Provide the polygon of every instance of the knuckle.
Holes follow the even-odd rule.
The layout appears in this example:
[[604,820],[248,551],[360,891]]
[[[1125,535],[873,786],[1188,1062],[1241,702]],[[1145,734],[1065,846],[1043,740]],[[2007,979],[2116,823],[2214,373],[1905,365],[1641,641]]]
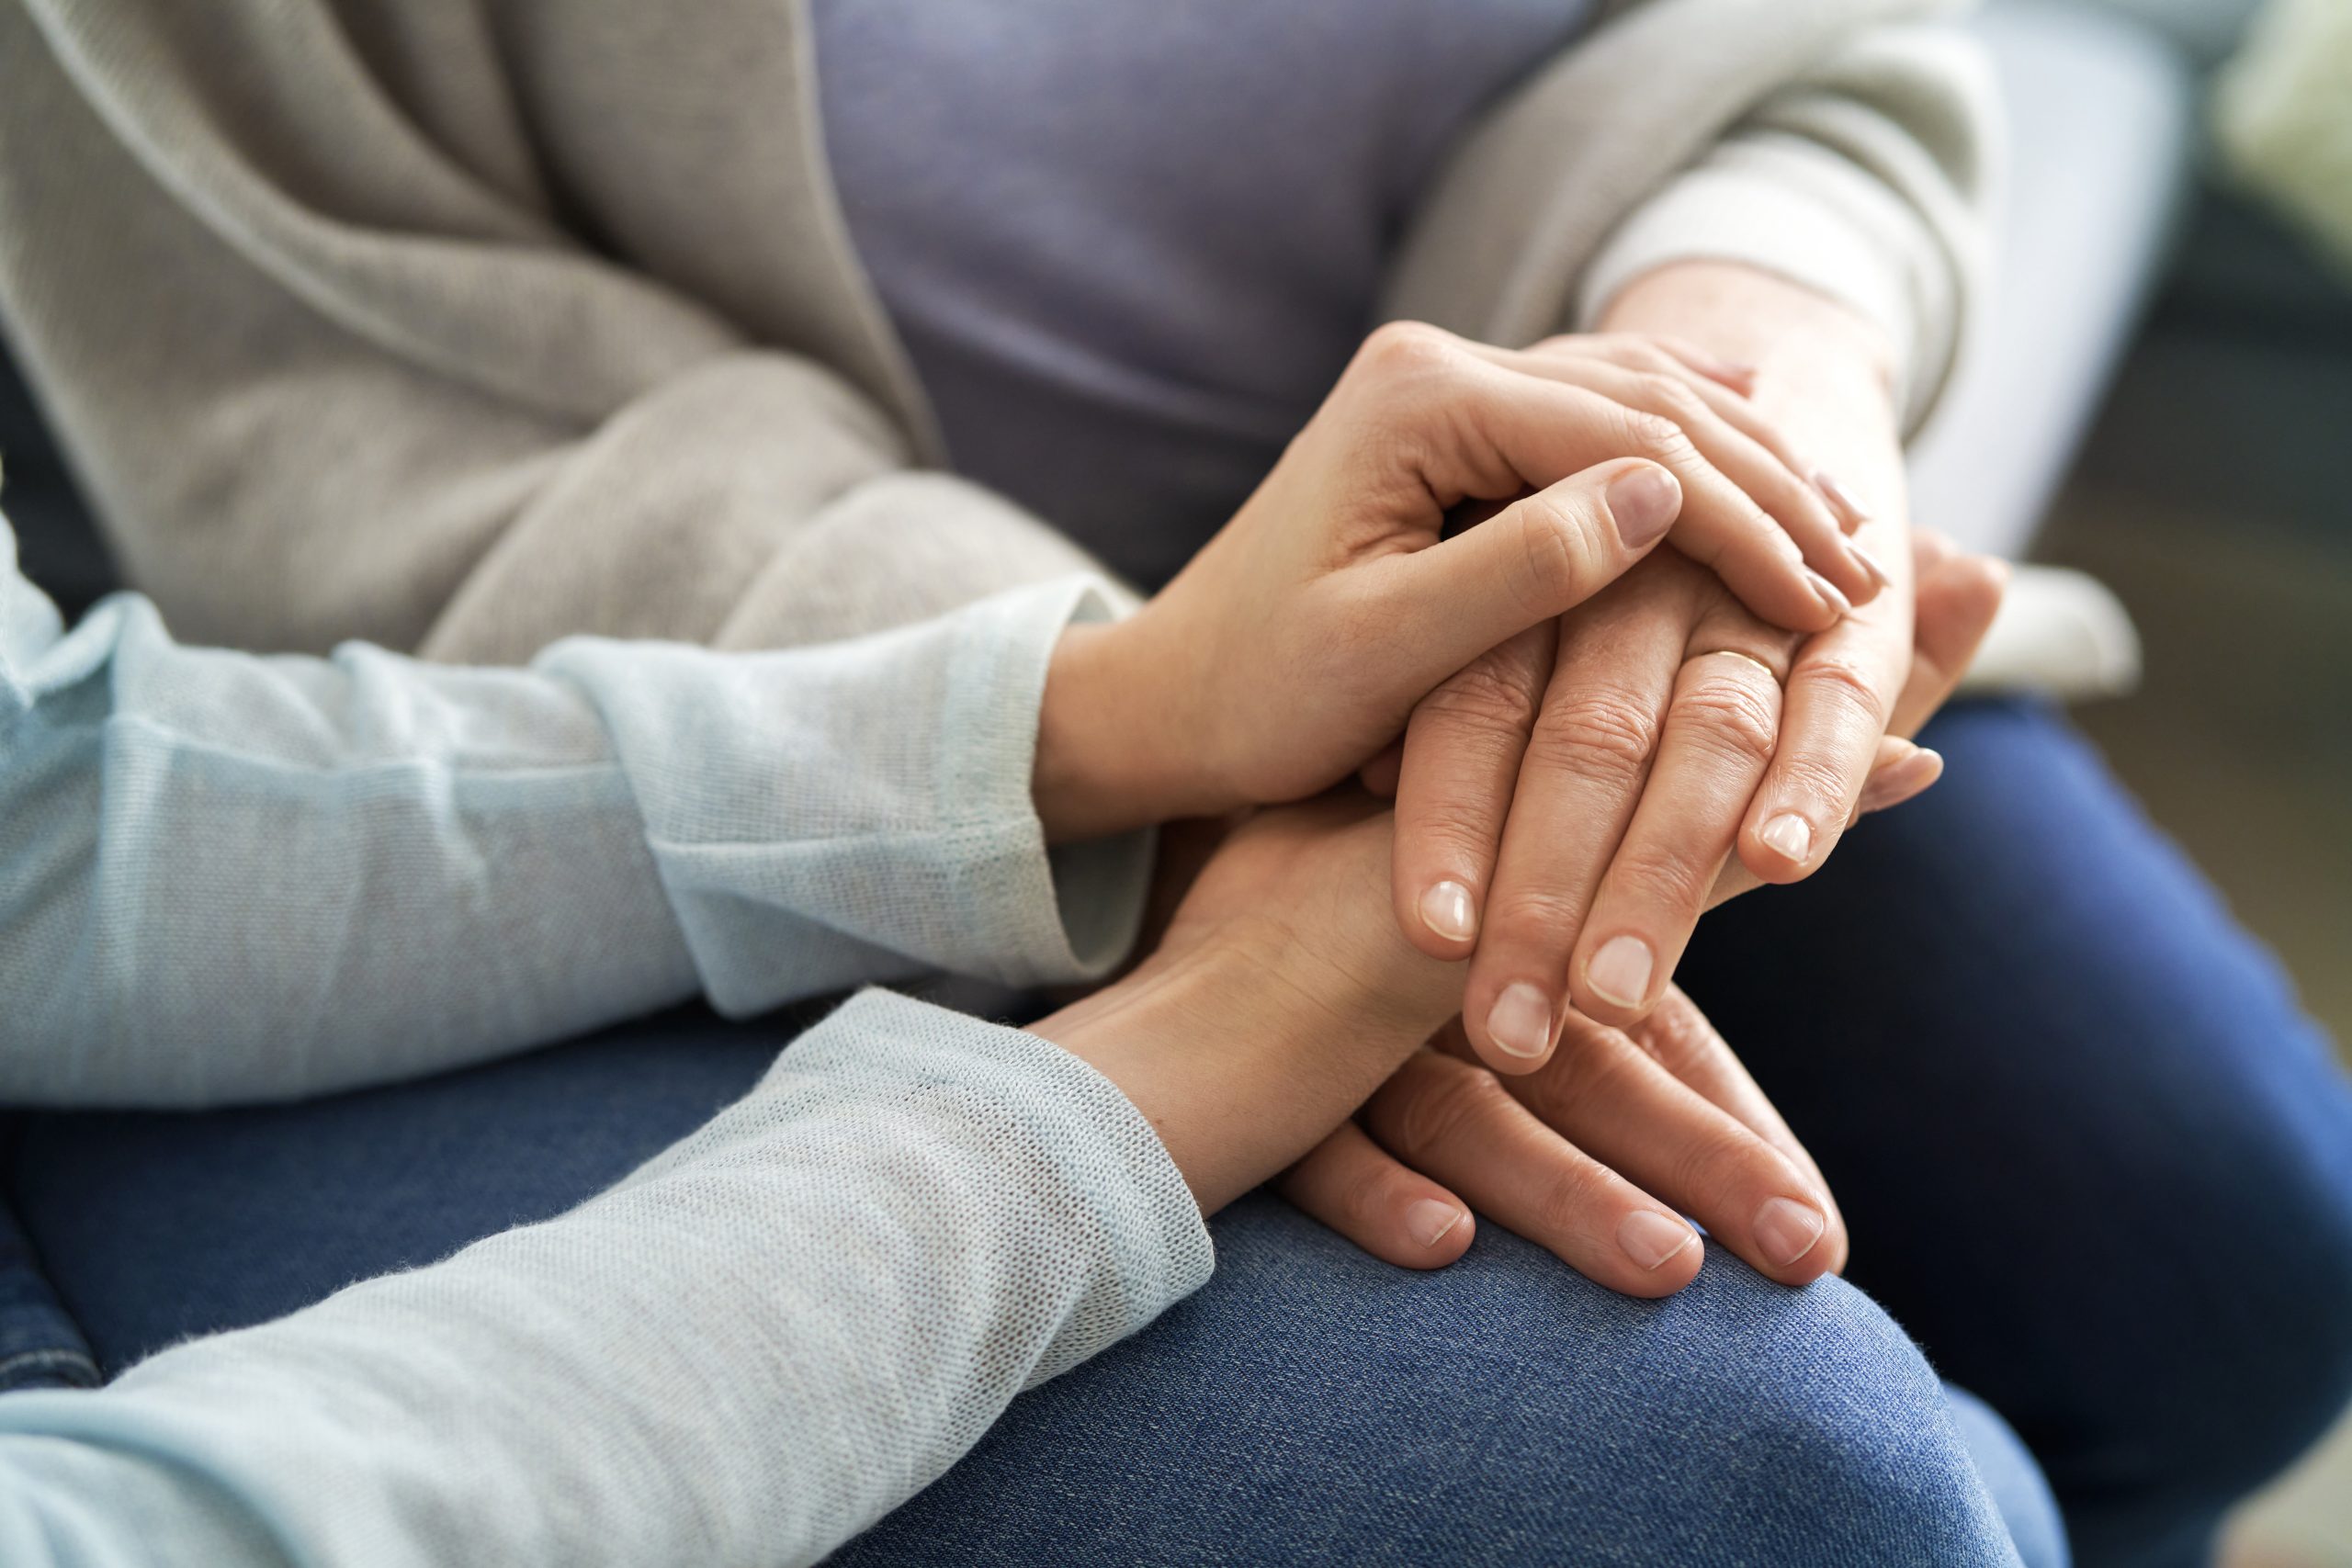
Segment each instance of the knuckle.
[[1383,323],[1368,334],[1356,357],[1353,367],[1375,379],[1401,378],[1411,379],[1452,366],[1460,351],[1459,340],[1442,329],[1421,321],[1403,321]]
[[1369,1234],[1385,1222],[1395,1208],[1399,1172],[1392,1166],[1379,1160],[1366,1160],[1363,1168],[1350,1174],[1336,1200],[1340,1210],[1358,1234]]
[[1835,815],[1842,807],[1848,791],[1847,776],[1833,758],[1811,753],[1785,757],[1778,782],[1778,797],[1791,803],[1814,802],[1815,813],[1824,818]]
[[1450,1058],[1425,1057],[1378,1098],[1374,1109],[1384,1140],[1398,1156],[1410,1161],[1453,1145],[1481,1140],[1485,1129],[1510,1110],[1510,1095],[1490,1073]]
[[1700,865],[1684,849],[1663,844],[1628,845],[1622,848],[1608,874],[1612,892],[1637,909],[1697,912],[1713,881],[1712,867]]
[[1679,423],[1666,416],[1640,409],[1624,408],[1622,416],[1621,440],[1627,455],[1644,457],[1673,469],[1680,469],[1697,455],[1686,432]]
[[1637,381],[1643,406],[1652,412],[1663,414],[1685,429],[1707,416],[1710,412],[1699,395],[1679,377],[1662,370],[1650,370],[1639,374]]
[[1572,892],[1532,886],[1501,891],[1491,899],[1487,923],[1500,947],[1514,947],[1522,951],[1554,954],[1564,960],[1579,930],[1588,907]]
[[1872,671],[1849,657],[1819,657],[1805,663],[1798,672],[1809,693],[1883,730],[1886,720],[1886,702]]
[[1530,616],[1544,616],[1576,600],[1590,571],[1589,519],[1581,510],[1547,491],[1513,503],[1521,546],[1521,579],[1513,587],[1523,612]]
[[1676,363],[1656,340],[1645,335],[1631,333],[1615,333],[1602,339],[1605,357],[1626,369],[1643,373],[1661,375],[1671,373]]
[[1536,694],[1521,680],[1489,658],[1469,665],[1424,696],[1415,716],[1452,731],[1498,731],[1522,738],[1533,723]]
[[1764,1184],[1764,1172],[1758,1168],[1766,1146],[1744,1127],[1728,1122],[1715,1125],[1689,1138],[1676,1152],[1669,1164],[1679,1191],[1731,1200],[1745,1187]]
[[1654,752],[1661,722],[1654,705],[1627,692],[1597,688],[1545,703],[1535,716],[1529,739],[1530,761],[1606,782],[1622,783],[1638,776]]
[[1604,1233],[1609,1229],[1605,1212],[1611,1198],[1610,1184],[1600,1166],[1581,1156],[1544,1179],[1533,1196],[1532,1208],[1538,1225],[1554,1235]]
[[1694,1006],[1679,1002],[1670,991],[1668,1002],[1657,1009],[1638,1028],[1635,1042],[1677,1077],[1712,1058],[1719,1039]]
[[[1769,695],[1758,688],[1759,683],[1725,673],[1702,676],[1686,682],[1674,700],[1668,721],[1687,730],[1690,739],[1714,753],[1752,768],[1770,761],[1777,746],[1779,728],[1778,689]],[[1730,660],[1710,660],[1707,663],[1726,663]]]

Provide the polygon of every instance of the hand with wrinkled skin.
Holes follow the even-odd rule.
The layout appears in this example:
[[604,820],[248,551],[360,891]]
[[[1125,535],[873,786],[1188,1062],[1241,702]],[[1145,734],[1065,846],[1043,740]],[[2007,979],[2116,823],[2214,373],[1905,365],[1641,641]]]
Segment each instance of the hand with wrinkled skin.
[[[1819,631],[1875,593],[1883,574],[1852,551],[1823,491],[1787,465],[1787,445],[1736,389],[1739,373],[1668,342],[1623,336],[1571,339],[1526,354],[1486,348],[1428,327],[1401,325],[1376,332],[1256,493],[1167,588],[1125,622],[1070,627],[1052,655],[1041,719],[1033,795],[1049,837],[1057,842],[1310,795],[1346,777],[1401,733],[1418,701],[1491,648],[1582,604],[1668,539],[1778,626]],[[1446,537],[1448,515],[1464,503],[1492,502],[1492,516]],[[1810,550],[1844,590],[1804,564]]]
[[[1557,1048],[1534,1073],[1504,1077],[1481,1065],[1456,1024],[1408,1061],[1363,1110],[1284,1176],[1281,1190],[1305,1210],[1383,1259],[1408,1268],[1440,1268],[1467,1249],[1475,1229],[1472,1209],[1544,1246],[1598,1282],[1639,1297],[1672,1294],[1697,1275],[1705,1245],[1675,1216],[1689,1213],[1716,1240],[1767,1277],[1795,1286],[1843,1267],[1848,1242],[1834,1200],[1813,1161],[1721,1038],[1679,990],[1668,987],[1655,1009],[1623,1031],[1570,1013]],[[2004,574],[1997,562],[1960,555],[1938,536],[1919,536],[1917,652],[1855,814],[1895,806],[1933,783],[1941,761],[1906,740],[1949,695],[1996,610]],[[1727,863],[1708,894],[1710,905],[1761,885],[1742,864]]]

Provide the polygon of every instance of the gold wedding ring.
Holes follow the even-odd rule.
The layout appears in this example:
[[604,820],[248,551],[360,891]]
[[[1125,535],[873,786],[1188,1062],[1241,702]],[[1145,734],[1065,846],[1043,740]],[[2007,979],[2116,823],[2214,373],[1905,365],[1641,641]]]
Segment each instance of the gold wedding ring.
[[1781,681],[1781,676],[1763,661],[1750,654],[1733,649],[1724,648],[1709,650],[1693,656],[1690,662],[1702,658],[1719,656],[1730,657],[1751,664],[1761,670],[1778,684]]

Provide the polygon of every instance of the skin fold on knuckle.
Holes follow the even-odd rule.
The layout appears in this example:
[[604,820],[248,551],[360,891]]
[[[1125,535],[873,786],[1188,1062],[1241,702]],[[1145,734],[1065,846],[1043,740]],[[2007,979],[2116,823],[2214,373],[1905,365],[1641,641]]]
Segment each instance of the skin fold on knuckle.
[[1541,885],[1505,881],[1488,898],[1476,966],[1482,983],[1557,975],[1577,938],[1589,910],[1571,890]]
[[[1616,908],[1640,912],[1645,923],[1633,928],[1661,952],[1671,952],[1694,922],[1715,877],[1714,856],[1707,852],[1710,846],[1679,836],[1621,847],[1607,874],[1600,900]],[[1729,824],[1720,833],[1702,835],[1728,847]],[[1672,932],[1660,928],[1661,920],[1680,924],[1685,930]]]
[[1611,1265],[1633,1268],[1606,1239],[1613,1234],[1628,1199],[1602,1165],[1578,1151],[1529,1189],[1528,1208],[1534,1229],[1552,1242],[1579,1236],[1590,1239],[1597,1257],[1605,1258]]
[[1778,1152],[1741,1123],[1728,1122],[1695,1134],[1677,1148],[1668,1164],[1666,1179],[1677,1201],[1691,1202],[1711,1230],[1728,1224],[1744,1233],[1747,1221],[1766,1200],[1775,1195],[1811,1197],[1809,1183],[1801,1180]]
[[1640,778],[1655,751],[1663,719],[1656,705],[1632,691],[1598,685],[1547,697],[1533,720],[1527,745],[1527,766],[1560,771],[1573,777],[1611,786],[1629,785]]
[[[1721,671],[1686,678],[1669,711],[1668,730],[1678,740],[1702,747],[1709,757],[1739,769],[1735,778],[1751,778],[1772,759],[1778,748],[1781,714],[1779,687],[1770,689],[1761,671],[1751,671],[1743,664],[1738,671]],[[1709,664],[1731,664],[1733,660],[1714,659]]]
[[1802,661],[1792,678],[1792,688],[1801,685],[1805,696],[1868,729],[1873,737],[1884,731],[1891,701],[1877,671],[1856,658],[1841,655],[1822,655]]
[[1779,761],[1762,808],[1750,814],[1759,826],[1785,811],[1795,811],[1812,822],[1816,839],[1815,848],[1842,827],[1850,809],[1849,795],[1859,795],[1860,780],[1849,781],[1844,759],[1835,753],[1810,750],[1786,752]]
[[1663,368],[1636,372],[1633,388],[1640,407],[1670,420],[1685,433],[1713,419],[1713,411],[1682,377]]
[[1622,406],[1619,440],[1625,456],[1644,458],[1659,464],[1685,479],[1687,489],[1690,473],[1703,464],[1687,432],[1671,419],[1645,410]]
[[1374,1099],[1368,1110],[1367,1127],[1384,1146],[1398,1159],[1417,1165],[1451,1148],[1477,1145],[1489,1129],[1510,1111],[1508,1094],[1491,1073],[1450,1056],[1425,1054],[1408,1065]]
[[1490,878],[1500,830],[1500,812],[1483,813],[1474,810],[1421,811],[1408,818],[1400,817],[1397,863],[1403,874],[1394,879],[1401,910],[1419,920],[1419,898],[1430,884],[1445,878],[1464,882],[1475,897]]
[[1620,1031],[1585,1020],[1571,1019],[1553,1058],[1536,1074],[1513,1079],[1502,1087],[1544,1122],[1572,1137],[1580,1122],[1599,1108],[1620,1100],[1640,1074],[1649,1070],[1639,1051]]
[[1522,744],[1533,724],[1539,697],[1530,673],[1492,655],[1473,662],[1427,694],[1416,707],[1412,722],[1415,732],[1442,733],[1449,749],[1488,737],[1507,740],[1515,749]]
[[1548,489],[1512,503],[1502,521],[1517,530],[1519,547],[1507,584],[1513,604],[1523,618],[1532,623],[1580,601],[1600,580],[1600,567],[1594,541],[1598,523],[1581,491],[1572,498]]
[[1678,1078],[1685,1078],[1719,1060],[1718,1054],[1729,1055],[1729,1047],[1694,1005],[1678,990],[1670,987],[1657,1007],[1639,1028],[1634,1042]]

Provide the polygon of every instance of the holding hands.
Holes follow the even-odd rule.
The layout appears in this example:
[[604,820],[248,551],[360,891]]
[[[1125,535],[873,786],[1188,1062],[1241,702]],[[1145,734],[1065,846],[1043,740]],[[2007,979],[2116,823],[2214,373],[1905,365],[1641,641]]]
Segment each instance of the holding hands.
[[[1522,354],[1489,349],[1418,326],[1377,333],[1252,499],[1167,589],[1126,622],[1069,629],[1049,670],[1033,787],[1049,837],[1067,840],[1312,797],[1355,774],[1396,797],[1393,821],[1362,798],[1260,815],[1213,856],[1160,948],[1133,976],[1038,1027],[1067,1044],[1123,1013],[1125,1035],[1180,995],[1190,1037],[1221,1041],[1213,1104],[1167,1062],[1136,1058],[1113,1074],[1155,1117],[1208,1208],[1296,1161],[1284,1188],[1306,1210],[1393,1263],[1435,1267],[1469,1245],[1468,1201],[1614,1289],[1661,1296],[1692,1278],[1702,1251],[1686,1213],[1761,1272],[1795,1285],[1843,1264],[1845,1235],[1820,1173],[1719,1036],[1668,982],[1699,913],[1747,886],[1809,874],[1853,816],[1917,795],[1941,765],[1905,739],[1949,693],[1998,603],[1997,568],[1894,532],[1872,528],[1847,489],[1812,468],[1748,398],[1753,376],[1686,345],[1626,336],[1563,339]],[[1201,986],[1204,952],[1226,980]]]

